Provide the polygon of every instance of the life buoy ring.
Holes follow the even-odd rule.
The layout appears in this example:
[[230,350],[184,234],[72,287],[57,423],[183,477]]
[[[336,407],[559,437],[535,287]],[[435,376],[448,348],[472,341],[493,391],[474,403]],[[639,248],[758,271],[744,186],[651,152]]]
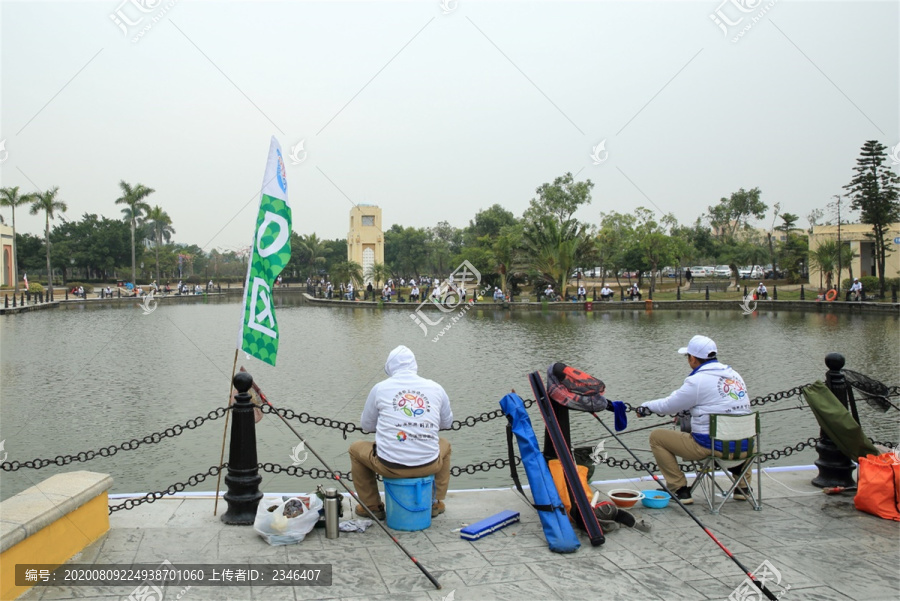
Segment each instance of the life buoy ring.
[[836,299],[838,294],[836,289],[830,289],[825,295],[825,299],[830,302],[835,300]]

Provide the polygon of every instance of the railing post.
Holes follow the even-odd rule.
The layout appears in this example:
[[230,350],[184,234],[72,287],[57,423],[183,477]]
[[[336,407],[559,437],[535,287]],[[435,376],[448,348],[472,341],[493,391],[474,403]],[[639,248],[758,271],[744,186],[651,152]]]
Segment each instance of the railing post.
[[709,300],[709,287],[708,284],[705,288],[705,300]]
[[[818,476],[812,480],[811,484],[820,488],[838,486],[848,487],[855,485],[852,474],[854,468],[853,464],[836,446],[824,431],[820,428],[820,440],[815,447],[819,457],[814,463],[819,470]],[[846,409],[848,405],[848,396],[846,380],[841,370],[845,363],[844,357],[838,353],[829,353],[825,359],[828,369],[825,381],[828,387]]]
[[680,284],[677,288],[676,295],[676,300],[681,300],[681,289]]
[[221,516],[221,520],[227,524],[236,525],[250,525],[254,523],[258,504],[264,494],[258,489],[262,479],[258,469],[255,429],[254,409],[249,391],[253,383],[252,377],[246,372],[240,372],[234,376],[233,385],[238,392],[231,410],[232,414],[232,423],[227,474],[224,479],[228,490],[223,496],[228,505],[228,510]]

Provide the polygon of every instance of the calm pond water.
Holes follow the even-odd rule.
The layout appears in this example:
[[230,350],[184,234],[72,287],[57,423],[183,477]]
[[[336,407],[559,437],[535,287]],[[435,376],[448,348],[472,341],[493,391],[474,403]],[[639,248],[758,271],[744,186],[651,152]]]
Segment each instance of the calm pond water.
[[[510,313],[473,309],[435,343],[414,324],[406,311],[330,308],[297,304],[296,296],[279,298],[278,319],[282,337],[277,369],[240,355],[238,365],[244,364],[276,407],[357,423],[369,388],[384,377],[383,364],[389,350],[402,343],[416,352],[422,375],[439,381],[449,393],[456,420],[495,409],[501,397],[514,387],[524,398],[532,398],[526,375],[561,360],[605,380],[609,397],[635,403],[664,396],[679,386],[689,370],[685,360],[674,351],[696,333],[708,334],[718,343],[721,359],[742,373],[752,398],[824,378],[824,355],[835,350],[845,355],[848,367],[895,385],[900,381],[900,327],[896,316],[830,315],[768,311],[744,317],[735,302],[735,311],[663,311],[625,310],[611,313],[555,312]],[[134,306],[77,306],[0,318],[0,433],[9,461],[48,458],[90,450],[144,436],[206,413],[226,403],[240,316],[238,301],[162,304],[148,316]],[[0,473],[0,498],[6,498],[55,473],[83,469],[113,474],[115,493],[162,490],[218,463],[224,420],[218,420],[158,444],[70,466]],[[504,418],[445,433],[453,445],[453,465],[465,465],[506,456]],[[771,451],[818,434],[818,428],[808,409],[763,415],[764,448]],[[267,415],[257,427],[259,461],[290,465],[295,438],[279,419]],[[361,434],[343,440],[339,431],[294,424],[333,468],[348,472],[347,446]],[[878,440],[899,440],[897,412],[882,414],[861,403],[862,422],[867,434]],[[453,489],[511,485],[507,467],[453,478]],[[308,491],[321,481],[263,474],[263,491]],[[596,443],[606,432],[588,415],[575,415],[572,421],[574,441]],[[638,478],[642,473],[604,468],[594,478]],[[648,449],[647,430],[623,438],[636,449]],[[809,464],[816,454],[805,450],[780,464]],[[763,406],[762,412],[797,405],[794,399]],[[627,457],[612,439],[605,444],[612,457]],[[212,491],[216,483],[209,479],[195,490]],[[653,423],[629,416],[632,428]],[[303,467],[321,467],[311,454]],[[541,424],[536,407],[531,409],[533,424]]]

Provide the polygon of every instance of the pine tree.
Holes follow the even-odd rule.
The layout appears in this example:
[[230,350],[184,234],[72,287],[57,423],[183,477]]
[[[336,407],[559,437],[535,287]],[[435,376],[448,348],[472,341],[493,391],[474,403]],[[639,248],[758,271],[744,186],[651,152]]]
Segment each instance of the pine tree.
[[900,177],[884,164],[887,160],[887,147],[874,140],[869,140],[862,146],[860,156],[857,160],[856,174],[846,187],[852,200],[851,208],[860,211],[861,222],[872,225],[872,233],[867,235],[874,243],[876,265],[879,279],[880,295],[884,298],[885,290],[885,271],[886,255],[890,252],[887,237],[888,232],[891,224],[900,221],[900,201],[897,196],[900,191]]

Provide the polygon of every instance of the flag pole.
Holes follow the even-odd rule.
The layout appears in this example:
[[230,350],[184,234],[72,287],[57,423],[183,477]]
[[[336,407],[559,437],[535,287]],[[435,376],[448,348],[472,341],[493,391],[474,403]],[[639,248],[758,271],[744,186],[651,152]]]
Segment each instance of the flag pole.
[[[220,468],[223,464],[226,438],[230,412],[229,410],[226,414],[225,428],[224,426],[220,458],[218,465]],[[236,347],[235,352],[233,366],[229,389],[229,397],[228,404],[231,405],[231,397],[238,355],[239,350]],[[217,486],[215,495],[214,510],[214,517],[217,513],[217,509],[221,480],[221,470],[220,470],[217,479]]]

